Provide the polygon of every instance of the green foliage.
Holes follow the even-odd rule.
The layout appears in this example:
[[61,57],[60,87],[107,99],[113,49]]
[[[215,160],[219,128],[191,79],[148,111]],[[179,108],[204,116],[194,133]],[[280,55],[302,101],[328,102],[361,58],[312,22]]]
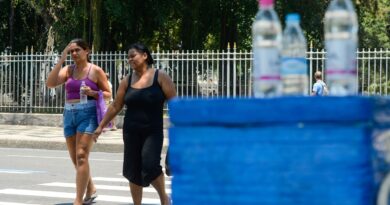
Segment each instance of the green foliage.
[[[85,38],[90,44],[100,45],[100,50],[124,50],[133,42],[143,42],[154,50],[159,46],[162,50],[173,49],[199,49],[226,50],[228,43],[232,47],[235,42],[238,49],[247,50],[251,49],[251,28],[254,16],[258,10],[257,0],[236,0],[232,1],[220,0],[103,0],[101,8],[96,11],[99,18],[92,18],[93,0],[5,0],[0,2],[0,40],[0,51],[11,43],[14,51],[24,51],[26,47],[33,46],[35,50],[43,51],[46,46],[48,31],[52,26],[55,36],[55,48],[60,51],[72,39],[78,37]],[[360,28],[360,47],[390,47],[390,40],[386,28],[390,23],[390,0],[354,0],[359,18]],[[292,12],[299,13],[303,19],[301,24],[309,43],[312,42],[315,48],[323,48],[323,17],[330,0],[277,0],[276,8],[282,23],[286,14]],[[11,25],[9,21],[13,7],[13,34],[11,39]],[[92,32],[100,25],[100,32]]]
[[81,3],[73,3],[65,0],[63,6],[59,7],[57,12],[58,18],[52,25],[55,33],[55,43],[56,47],[60,52],[69,42],[69,41],[75,38],[83,38],[83,19],[88,18],[88,14],[85,14]]
[[390,81],[383,81],[383,83],[381,84],[377,83],[373,83],[369,85],[367,90],[364,90],[364,94],[375,95],[377,95],[390,94]]
[[[9,43],[9,30],[8,21],[4,20],[7,19],[9,19],[9,12],[0,12],[0,39],[3,39],[1,40],[0,41],[0,54],[8,45],[9,47],[8,41]],[[8,10],[9,10],[10,6],[10,1],[0,1],[0,7],[1,7],[3,11]]]
[[289,13],[296,13],[300,14],[301,18],[301,26],[306,36],[308,43],[312,43],[314,48],[324,48],[323,42],[324,38],[323,31],[324,24],[323,23],[323,18],[325,14],[326,9],[329,4],[329,0],[320,0],[322,1],[316,0],[317,1],[309,0],[296,0],[294,1],[284,0],[277,1],[277,8],[280,18],[284,25],[285,16]]
[[390,26],[390,0],[379,0],[377,1],[365,1],[364,0],[365,4],[362,3],[359,14],[360,18],[359,17],[360,29],[360,39],[361,47],[370,48],[380,48],[378,47],[390,48],[390,37],[386,30],[386,26]]
[[209,33],[206,37],[206,39],[204,43],[204,48],[207,50],[215,50],[213,49],[219,46],[219,43],[216,36]]

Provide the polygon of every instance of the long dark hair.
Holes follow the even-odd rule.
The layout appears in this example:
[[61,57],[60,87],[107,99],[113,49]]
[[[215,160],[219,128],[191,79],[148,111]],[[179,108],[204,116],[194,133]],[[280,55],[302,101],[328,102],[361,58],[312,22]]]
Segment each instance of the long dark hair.
[[82,39],[81,38],[78,38],[71,40],[70,43],[74,43],[78,46],[82,48],[83,50],[87,50],[88,52],[87,56],[87,60],[90,64],[91,63],[90,56],[90,47],[88,43]]
[[141,53],[146,53],[147,55],[147,63],[148,65],[152,65],[154,62],[153,57],[152,59],[151,53],[147,47],[141,43],[133,43],[135,44],[131,44],[128,50],[134,49]]

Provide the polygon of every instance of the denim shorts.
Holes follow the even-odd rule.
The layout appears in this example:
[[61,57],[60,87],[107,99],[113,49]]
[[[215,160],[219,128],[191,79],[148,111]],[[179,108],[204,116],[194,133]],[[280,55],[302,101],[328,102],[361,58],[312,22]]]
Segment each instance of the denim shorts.
[[97,120],[96,107],[96,100],[88,100],[87,104],[73,103],[66,103],[64,109],[63,117],[64,135],[67,138],[76,135],[77,132],[81,133],[92,134],[98,126]]

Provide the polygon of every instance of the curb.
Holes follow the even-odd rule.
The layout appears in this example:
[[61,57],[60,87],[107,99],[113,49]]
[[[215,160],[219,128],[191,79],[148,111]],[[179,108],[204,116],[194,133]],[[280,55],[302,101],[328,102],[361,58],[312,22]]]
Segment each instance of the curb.
[[[66,143],[64,142],[58,142],[36,141],[14,140],[4,139],[0,139],[0,148],[20,148],[37,149],[58,150],[67,150]],[[111,144],[95,143],[92,149],[92,152],[97,152],[118,153],[123,153],[123,144]],[[166,153],[168,147],[165,143],[163,146],[162,153]]]
[[[26,148],[37,149],[58,150],[67,150],[67,147],[65,142],[49,141],[34,141],[18,140],[0,139],[0,147],[5,148]],[[92,152],[104,152],[115,153],[119,153],[123,152],[123,144],[103,144],[95,143],[92,149]]]
[[[63,136],[63,132],[62,128],[56,127],[33,126],[13,125],[0,125],[0,147],[5,148],[27,148],[36,149],[59,150],[67,150],[66,141]],[[93,145],[91,152],[98,152],[121,153],[124,151],[122,135],[122,130],[118,130],[113,132],[110,131],[102,134],[97,143]],[[163,152],[166,152],[169,141],[168,136],[168,131],[164,128],[164,133]]]

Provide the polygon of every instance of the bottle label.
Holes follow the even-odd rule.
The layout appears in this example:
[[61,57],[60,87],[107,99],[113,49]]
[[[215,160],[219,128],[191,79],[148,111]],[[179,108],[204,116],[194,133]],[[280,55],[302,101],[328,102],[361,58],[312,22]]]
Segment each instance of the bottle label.
[[307,75],[307,62],[305,58],[297,57],[283,57],[282,59],[281,72],[281,76],[288,75]]
[[279,49],[276,47],[266,47],[264,48],[253,48],[253,77],[255,81],[260,80],[280,80],[279,61]]
[[326,65],[326,74],[330,77],[340,75],[356,75],[357,71],[356,66],[356,56],[357,44],[355,40],[351,39],[346,40],[344,39],[333,39],[331,40],[327,40],[326,43],[327,58]]

